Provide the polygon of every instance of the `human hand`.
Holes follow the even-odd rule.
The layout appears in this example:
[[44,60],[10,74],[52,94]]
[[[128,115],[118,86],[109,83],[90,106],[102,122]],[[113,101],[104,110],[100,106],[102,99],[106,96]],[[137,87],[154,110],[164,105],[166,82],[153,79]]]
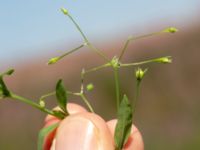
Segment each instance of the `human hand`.
[[[61,121],[56,118],[52,116],[48,115],[45,121],[45,126],[48,126],[58,122],[60,122],[60,124],[57,130],[48,135],[46,138],[44,146],[44,150],[115,150],[114,143],[114,131],[117,121],[116,119],[105,122],[101,117],[96,114],[88,112],[82,107],[76,104],[69,103],[67,106],[67,110],[69,111],[70,115]],[[144,146],[141,134],[140,133],[137,128],[133,124],[131,134],[128,140],[123,149],[124,150],[143,150]]]

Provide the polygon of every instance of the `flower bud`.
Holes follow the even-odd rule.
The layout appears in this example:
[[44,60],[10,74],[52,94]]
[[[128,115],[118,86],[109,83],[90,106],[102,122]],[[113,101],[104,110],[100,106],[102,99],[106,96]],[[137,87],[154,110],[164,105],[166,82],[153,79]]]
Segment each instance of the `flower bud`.
[[167,63],[172,63],[172,61],[171,57],[167,56],[169,57],[165,57],[159,58],[155,61],[157,62],[166,64]]
[[111,65],[115,68],[119,68],[119,61],[117,57],[116,56],[112,58],[114,59],[111,60]]
[[139,81],[141,81],[142,80],[144,76],[147,71],[147,69],[143,70],[140,68],[138,68],[135,72],[136,79]]
[[64,8],[61,8],[61,12],[62,11],[64,15],[68,15],[68,10]]
[[40,99],[39,104],[42,108],[45,108],[45,102],[42,100],[41,101]]
[[94,89],[94,85],[91,83],[86,86],[87,91],[92,91]]
[[174,27],[171,27],[164,29],[163,32],[172,33],[174,33],[178,31],[178,29]]
[[59,57],[55,57],[51,58],[48,62],[48,65],[55,64],[59,59]]

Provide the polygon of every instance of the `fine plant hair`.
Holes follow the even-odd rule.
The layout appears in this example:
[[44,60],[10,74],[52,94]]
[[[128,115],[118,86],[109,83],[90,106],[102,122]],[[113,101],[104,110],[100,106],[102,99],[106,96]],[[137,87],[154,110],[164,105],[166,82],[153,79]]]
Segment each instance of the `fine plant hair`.
[[[61,120],[70,115],[66,107],[68,100],[68,95],[74,95],[80,97],[82,101],[86,104],[89,112],[96,113],[87,97],[88,91],[92,91],[94,87],[92,83],[85,85],[84,81],[88,74],[107,68],[112,68],[113,79],[115,82],[115,93],[116,105],[118,120],[115,130],[114,141],[115,139],[115,146],[116,150],[121,150],[128,138],[130,134],[131,128],[133,121],[133,116],[135,112],[137,102],[140,91],[141,82],[144,77],[148,72],[148,68],[141,68],[145,64],[154,63],[167,64],[172,62],[171,56],[163,56],[158,58],[154,58],[147,60],[143,60],[139,62],[123,62],[123,58],[127,51],[130,43],[140,39],[142,39],[153,36],[169,33],[174,33],[178,31],[175,27],[169,27],[159,31],[135,37],[135,36],[130,35],[126,41],[125,41],[120,53],[115,55],[111,59],[107,56],[102,51],[92,44],[86,35],[82,30],[79,25],[74,19],[67,9],[61,8],[62,13],[72,22],[77,30],[83,38],[83,42],[76,47],[58,56],[52,58],[46,63],[49,65],[55,65],[59,61],[63,59],[67,56],[85,47],[86,47],[96,54],[104,60],[104,64],[90,68],[83,68],[81,72],[80,79],[80,88],[77,92],[73,92],[64,87],[62,79],[58,79],[58,81],[55,87],[55,90],[49,93],[43,95],[39,98],[37,102],[24,97],[18,95],[9,89],[4,81],[4,77],[13,74],[14,69],[10,69],[0,74],[0,99],[7,98],[11,98],[23,102],[32,106],[47,114],[54,116]],[[119,70],[124,67],[135,68],[135,82],[135,95],[134,99],[130,102],[126,93],[121,93],[120,86],[120,82]],[[42,146],[44,141],[44,137],[51,131],[56,128],[60,124],[56,124],[47,128],[42,129],[39,134],[38,145],[38,150],[42,150]],[[54,95],[56,96],[58,107],[59,105],[60,110],[53,110],[46,107],[46,98]]]

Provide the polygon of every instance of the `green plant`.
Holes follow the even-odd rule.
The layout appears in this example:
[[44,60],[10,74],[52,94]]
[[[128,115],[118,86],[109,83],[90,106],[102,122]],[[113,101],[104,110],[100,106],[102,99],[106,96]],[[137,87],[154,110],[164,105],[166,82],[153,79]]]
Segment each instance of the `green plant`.
[[[167,28],[158,32],[148,34],[137,37],[131,36],[127,39],[122,49],[120,54],[115,56],[111,59],[106,56],[102,51],[97,48],[90,42],[77,23],[66,9],[61,8],[61,10],[72,22],[80,33],[83,38],[83,43],[77,47],[59,56],[51,58],[48,62],[49,65],[53,65],[62,59],[66,56],[74,52],[79,50],[84,47],[87,47],[100,56],[105,62],[104,64],[88,69],[82,69],[81,76],[81,83],[79,92],[72,92],[68,89],[66,90],[61,79],[59,79],[56,85],[55,91],[46,94],[40,97],[37,103],[31,100],[18,95],[11,91],[10,91],[4,81],[4,77],[11,75],[14,71],[12,68],[0,75],[0,98],[6,98],[8,97],[23,102],[32,106],[46,113],[56,117],[60,119],[63,119],[69,115],[68,111],[66,107],[68,100],[68,96],[69,94],[81,97],[83,101],[87,106],[90,112],[94,113],[94,110],[89,102],[86,95],[86,91],[91,91],[95,86],[91,83],[87,85],[84,84],[84,79],[87,74],[106,68],[111,67],[113,71],[113,75],[115,83],[116,102],[116,106],[118,113],[118,120],[117,125],[115,131],[115,141],[116,149],[120,150],[126,142],[129,136],[131,130],[131,126],[133,121],[132,119],[136,108],[136,103],[138,99],[141,82],[147,72],[148,69],[143,69],[139,68],[144,64],[151,63],[162,63],[164,64],[173,62],[172,61],[170,56],[160,57],[146,60],[139,62],[127,63],[123,63],[122,60],[123,57],[128,48],[129,43],[133,41],[152,36],[167,33],[173,33],[177,32],[177,29],[173,27]],[[123,67],[134,67],[138,68],[135,71],[136,85],[134,103],[132,107],[129,101],[127,96],[123,93],[123,97],[120,91],[120,83],[119,70]],[[53,110],[46,108],[46,104],[45,99],[51,95],[56,95],[57,99],[57,103],[61,110]],[[57,124],[41,130],[38,144],[38,149],[42,149],[42,146],[45,135],[56,128],[58,126]]]

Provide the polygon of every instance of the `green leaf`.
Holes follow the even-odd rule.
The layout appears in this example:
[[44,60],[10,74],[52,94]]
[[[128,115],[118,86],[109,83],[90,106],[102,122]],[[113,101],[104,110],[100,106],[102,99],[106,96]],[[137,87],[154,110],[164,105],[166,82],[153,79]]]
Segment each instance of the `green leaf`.
[[67,101],[67,93],[65,89],[61,79],[57,82],[56,89],[56,95],[58,104],[61,109],[66,113],[68,113],[66,109]]
[[2,76],[0,79],[0,97],[4,98],[5,97],[9,97],[10,96],[10,92],[4,82]]
[[67,114],[62,111],[60,110],[53,110],[54,115],[60,119],[64,119],[66,116],[67,115],[69,114],[67,112]]
[[0,75],[0,98],[9,97],[10,97],[10,92],[7,87],[3,79],[4,76],[7,75],[11,75],[14,71],[14,69],[10,69],[5,72],[1,74]]
[[128,99],[126,95],[125,94],[122,101],[121,101],[118,113],[118,121],[115,129],[114,138],[115,142],[116,150],[121,150],[126,142],[127,142],[129,136],[131,132],[132,122],[132,109]]
[[14,73],[14,69],[10,69],[8,70],[2,74],[1,75],[1,76],[8,75],[12,75]]
[[49,134],[50,133],[58,127],[59,123],[58,123],[51,125],[47,127],[41,129],[39,133],[38,140],[38,150],[43,150],[45,142],[45,139]]

